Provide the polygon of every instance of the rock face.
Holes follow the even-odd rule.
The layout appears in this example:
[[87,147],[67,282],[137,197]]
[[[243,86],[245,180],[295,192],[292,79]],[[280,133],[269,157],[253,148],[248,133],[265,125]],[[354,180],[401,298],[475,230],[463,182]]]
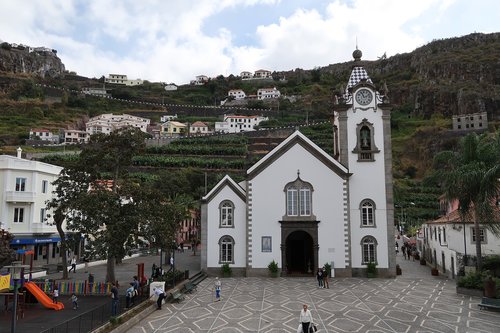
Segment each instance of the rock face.
[[19,48],[17,47],[8,47],[4,42],[0,48],[0,71],[15,73],[23,73],[35,75],[43,78],[48,77],[52,78],[62,76],[65,70],[65,66],[57,56],[55,50],[40,48],[45,50],[36,51],[28,47]]

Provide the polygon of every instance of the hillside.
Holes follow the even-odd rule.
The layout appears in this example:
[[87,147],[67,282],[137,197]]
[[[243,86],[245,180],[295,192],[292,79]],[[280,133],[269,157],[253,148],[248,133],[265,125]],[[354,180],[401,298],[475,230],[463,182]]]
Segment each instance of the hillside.
[[[180,85],[177,91],[165,91],[162,84],[146,81],[140,86],[128,87],[105,84],[106,89],[113,99],[90,96],[79,93],[83,87],[103,87],[105,78],[88,78],[64,71],[64,66],[54,52],[31,54],[25,50],[0,48],[0,153],[10,153],[27,138],[29,129],[35,127],[47,128],[55,132],[62,128],[82,128],[86,118],[103,113],[128,113],[150,118],[154,123],[164,114],[178,114],[180,121],[202,120],[212,124],[225,113],[262,114],[269,116],[270,121],[262,127],[285,126],[303,124],[307,121],[328,121],[331,116],[333,94],[343,91],[353,63],[347,62],[306,70],[298,68],[293,70],[273,73],[273,80],[261,80],[243,81],[235,76],[211,78],[205,86]],[[408,210],[414,220],[424,220],[437,212],[436,201],[439,191],[434,185],[421,183],[432,168],[432,157],[440,150],[454,148],[463,133],[451,132],[451,115],[487,112],[491,131],[498,129],[500,121],[500,33],[486,34],[475,33],[466,36],[434,41],[411,52],[373,61],[361,61],[375,85],[379,87],[386,85],[393,108],[391,119],[393,151],[393,170],[395,182],[395,202]],[[147,178],[156,172],[157,167],[178,168],[186,167],[209,171],[213,176],[208,182],[216,181],[219,173],[226,171],[241,175],[246,166],[278,143],[280,138],[253,138],[246,144],[246,148],[226,148],[223,163],[210,146],[215,143],[205,142],[195,143],[201,147],[182,148],[169,148],[168,155],[175,155],[168,160],[161,149],[136,158],[136,171],[140,178]],[[268,102],[254,100],[239,108],[221,107],[219,102],[226,98],[229,89],[242,89],[248,94],[254,94],[259,87],[276,86],[286,98]],[[307,134],[315,136],[321,146],[329,149],[330,127],[323,125]],[[238,149],[243,149],[249,153],[241,154]],[[419,204],[419,208],[414,208],[411,203]],[[34,149],[26,146],[25,151]]]

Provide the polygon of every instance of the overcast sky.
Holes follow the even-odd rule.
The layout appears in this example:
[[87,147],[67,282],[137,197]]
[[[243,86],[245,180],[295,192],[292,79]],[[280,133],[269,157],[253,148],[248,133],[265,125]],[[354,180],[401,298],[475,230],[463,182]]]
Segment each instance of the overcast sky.
[[212,77],[219,75],[237,75],[242,71],[308,69],[351,60],[357,42],[365,60],[374,60],[385,53],[390,56],[411,51],[435,39],[461,36],[475,32],[498,32],[500,28],[500,0],[243,0],[6,0],[0,0],[0,41],[55,48],[66,69],[88,77],[99,77],[110,73],[125,74],[131,79],[139,78],[151,81],[187,83],[197,75],[203,74]]

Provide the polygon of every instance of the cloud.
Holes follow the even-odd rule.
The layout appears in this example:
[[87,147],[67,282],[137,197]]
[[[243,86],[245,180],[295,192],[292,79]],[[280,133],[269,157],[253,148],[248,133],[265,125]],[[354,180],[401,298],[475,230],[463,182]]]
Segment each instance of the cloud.
[[[365,59],[374,59],[386,52],[388,56],[398,53],[410,51],[430,40],[426,36],[451,9],[464,0],[426,0],[412,1],[390,0],[294,0],[294,2],[274,0],[121,0],[66,0],[2,0],[0,4],[0,12],[5,13],[0,21],[0,39],[11,42],[55,48],[68,69],[90,77],[98,77],[112,73],[126,74],[131,78],[184,83],[202,73],[209,76],[237,74],[244,70],[253,71],[260,68],[272,70],[290,70],[298,67],[306,69],[350,60],[357,41]],[[248,28],[249,17],[259,18],[260,25],[253,27],[253,38],[248,38],[247,44],[234,44],[235,36],[241,36],[237,18],[231,26],[225,22],[215,22],[215,29],[208,30],[205,25],[211,18],[219,18],[221,13],[229,13],[245,19]],[[289,10],[293,3],[297,9]]]

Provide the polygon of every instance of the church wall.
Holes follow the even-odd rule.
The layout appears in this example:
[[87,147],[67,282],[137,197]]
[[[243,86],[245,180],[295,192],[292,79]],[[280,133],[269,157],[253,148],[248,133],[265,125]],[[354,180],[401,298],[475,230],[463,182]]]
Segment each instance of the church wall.
[[[320,222],[318,226],[319,260],[320,265],[334,260],[336,267],[344,267],[345,260],[344,231],[343,180],[333,171],[313,156],[301,145],[295,145],[266,168],[253,179],[249,181],[249,195],[251,192],[251,205],[248,210],[251,214],[251,224],[248,228],[252,238],[250,253],[249,265],[252,269],[265,268],[274,259],[282,269],[281,244],[286,241],[281,239],[281,221],[286,212],[286,205],[284,188],[288,183],[297,180],[297,170],[300,170],[300,178],[304,181],[311,183],[314,190],[312,196],[312,212]],[[261,245],[262,236],[272,236],[272,252],[262,252]]]
[[[244,268],[246,265],[245,240],[246,218],[246,204],[230,187],[224,186],[219,193],[217,193],[207,205],[207,228],[208,228],[206,244],[207,262],[207,268],[214,267],[220,270],[221,264],[219,261],[219,241],[222,236],[227,235],[231,236],[234,240],[234,264],[230,264],[231,267],[240,267]],[[219,204],[225,200],[229,200],[233,202],[234,206],[234,227],[229,227],[221,228],[219,225]]]

